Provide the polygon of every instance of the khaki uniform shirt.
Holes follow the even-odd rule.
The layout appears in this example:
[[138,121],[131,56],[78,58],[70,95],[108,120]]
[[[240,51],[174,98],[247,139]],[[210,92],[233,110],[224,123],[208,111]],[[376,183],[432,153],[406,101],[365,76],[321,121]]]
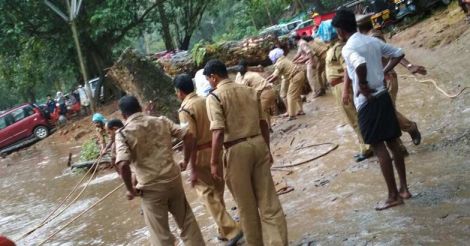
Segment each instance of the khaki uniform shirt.
[[313,41],[308,43],[313,55],[318,57],[320,58],[324,57],[325,54],[329,48],[329,45],[323,42],[316,40]]
[[262,76],[259,73],[255,72],[248,71],[243,75],[242,76],[239,72],[238,74],[235,82],[240,83],[238,84],[243,84],[254,89],[259,92],[265,89],[268,85],[269,84],[267,80]]
[[96,127],[95,129],[96,133],[96,137],[100,148],[106,145],[106,140],[107,134],[105,129],[104,128],[100,128]]
[[327,52],[326,57],[326,61],[325,70],[328,82],[331,82],[343,78],[346,67],[341,53],[344,45],[344,44],[345,43],[337,41]]
[[197,95],[197,94],[193,92],[186,96],[186,97],[183,101],[179,111],[179,117],[181,124],[187,126],[188,130],[196,139],[198,146],[212,142],[211,141],[212,135],[209,128],[210,124],[207,113],[206,106],[206,99]]
[[136,113],[127,119],[125,126],[116,132],[116,163],[123,161],[130,161],[138,182],[137,189],[150,190],[156,185],[170,182],[180,177],[180,170],[174,161],[172,147],[172,136],[181,139],[187,134],[187,129],[180,127],[165,117],[156,117],[144,115],[143,113]]
[[277,76],[282,75],[288,80],[295,76],[297,72],[301,71],[299,67],[290,60],[284,56],[283,56],[278,59],[274,65],[275,69],[273,75]]
[[266,116],[262,110],[260,101],[258,96],[256,90],[246,86],[234,83],[233,81],[227,79],[220,82],[217,87],[207,98],[207,109],[210,122],[210,130],[224,130],[224,143],[226,143],[243,138],[255,136],[261,134],[260,123],[261,120],[266,120]]

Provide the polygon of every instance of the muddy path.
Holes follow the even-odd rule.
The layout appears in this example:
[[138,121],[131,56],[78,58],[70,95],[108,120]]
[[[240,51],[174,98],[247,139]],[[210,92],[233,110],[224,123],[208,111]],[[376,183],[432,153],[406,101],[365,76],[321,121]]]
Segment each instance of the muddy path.
[[[273,169],[273,175],[279,188],[288,185],[295,190],[280,196],[287,217],[290,245],[468,245],[470,238],[470,101],[470,90],[455,99],[448,99],[429,84],[418,83],[408,78],[400,78],[400,88],[397,103],[398,110],[418,124],[423,136],[422,144],[414,147],[408,134],[403,134],[402,139],[411,155],[406,160],[410,190],[415,196],[404,205],[384,212],[375,212],[374,205],[386,196],[386,189],[376,157],[356,164],[352,157],[357,151],[357,142],[353,132],[336,106],[331,93],[305,104],[306,115],[291,123],[279,118],[275,119],[272,147],[276,165],[283,165],[309,159],[328,150],[332,145],[316,146],[292,151],[297,148],[314,144],[331,143],[339,145],[337,149],[317,160],[282,171]],[[0,160],[0,233],[16,239],[40,222],[72,188],[83,174],[72,174],[65,165],[70,149],[76,158],[80,148],[79,144],[58,137],[47,144],[40,144]],[[470,31],[458,21],[449,24],[443,17],[458,12],[443,12],[437,15],[438,19],[428,19],[394,36],[391,42],[404,47],[408,58],[413,62],[425,65],[430,73],[427,77],[436,79],[442,87],[451,93],[470,84],[470,46]],[[124,190],[120,190],[53,238],[48,245],[148,245],[147,236],[138,200],[126,201]],[[36,245],[64,224],[121,183],[113,170],[100,172],[80,199],[55,220],[18,243],[20,245]],[[184,187],[208,245],[224,245],[216,242],[216,228],[191,189]],[[420,41],[430,41],[422,36],[439,37],[440,27],[460,31],[451,42],[441,42],[435,47],[420,46]],[[226,191],[227,206],[236,218],[237,212],[230,194]],[[399,69],[398,74],[407,74],[403,69]]]

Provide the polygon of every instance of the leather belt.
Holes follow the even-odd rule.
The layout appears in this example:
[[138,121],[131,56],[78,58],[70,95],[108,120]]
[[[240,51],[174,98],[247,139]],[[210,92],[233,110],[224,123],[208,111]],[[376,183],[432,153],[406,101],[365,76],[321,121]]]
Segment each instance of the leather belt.
[[212,147],[212,142],[207,142],[209,143],[202,144],[197,146],[197,149],[198,151],[210,148]]
[[227,149],[228,149],[234,146],[235,145],[243,142],[256,137],[260,135],[258,134],[256,135],[255,135],[248,137],[242,138],[228,142],[223,144],[224,148]]

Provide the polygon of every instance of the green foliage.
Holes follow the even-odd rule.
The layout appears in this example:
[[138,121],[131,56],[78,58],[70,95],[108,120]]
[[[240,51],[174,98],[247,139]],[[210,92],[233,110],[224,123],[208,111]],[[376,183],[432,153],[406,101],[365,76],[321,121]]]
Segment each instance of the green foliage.
[[94,160],[98,157],[100,153],[100,149],[98,145],[95,140],[91,139],[90,139],[83,143],[80,154],[80,161],[90,161]]
[[[0,108],[40,97],[45,97],[44,93],[51,93],[57,90],[68,90],[75,86],[77,81],[81,79],[79,71],[78,61],[69,25],[43,3],[45,1],[31,1],[1,0],[0,5],[0,11],[4,14],[0,15],[0,88],[6,88],[11,89],[15,99],[0,97]],[[103,74],[103,70],[112,65],[115,58],[141,34],[154,28],[157,20],[156,9],[157,1],[137,0],[133,1],[121,0],[88,0],[82,2],[82,8],[76,21],[79,32],[80,41],[90,79]],[[65,11],[66,7],[64,1],[51,0],[58,8]]]
[[205,42],[202,41],[194,45],[191,51],[191,53],[192,57],[196,64],[198,66],[202,65],[202,64],[204,61],[204,59],[206,52]]

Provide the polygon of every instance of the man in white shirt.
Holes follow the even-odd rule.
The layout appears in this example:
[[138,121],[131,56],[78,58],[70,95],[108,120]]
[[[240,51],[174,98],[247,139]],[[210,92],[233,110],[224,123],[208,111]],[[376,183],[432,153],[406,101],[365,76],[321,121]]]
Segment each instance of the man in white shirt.
[[[384,75],[392,70],[404,56],[403,51],[375,38],[358,33],[356,19],[353,12],[346,10],[339,10],[332,22],[341,40],[346,42],[342,52],[347,68],[347,75],[353,81],[354,103],[358,112],[358,119],[361,132],[365,143],[371,145],[379,160],[382,172],[388,188],[388,199],[377,206],[375,210],[383,210],[395,206],[403,204],[403,200],[411,197],[407,184],[404,157],[399,147],[398,140],[401,134],[393,103],[384,83]],[[400,180],[400,189],[397,189],[392,162],[387,146],[391,150]],[[383,68],[382,57],[390,57],[388,64]]]

